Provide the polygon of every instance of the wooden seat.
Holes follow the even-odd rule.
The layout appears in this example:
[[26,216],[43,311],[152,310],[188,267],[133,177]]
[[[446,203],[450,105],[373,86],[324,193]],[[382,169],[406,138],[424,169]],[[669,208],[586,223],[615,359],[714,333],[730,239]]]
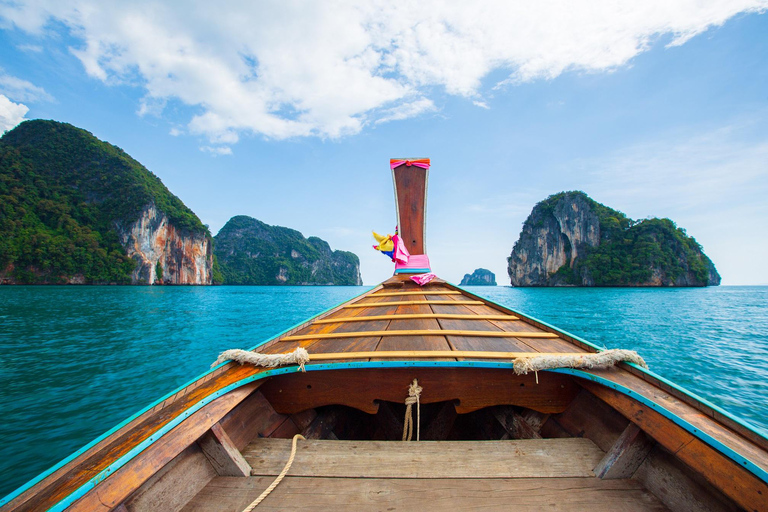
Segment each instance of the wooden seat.
[[[605,454],[593,442],[581,438],[497,441],[453,441],[421,442],[308,440],[299,442],[297,454],[288,476],[260,506],[259,510],[400,510],[470,509],[475,510],[513,509],[517,511],[552,510],[596,512],[621,509],[627,511],[660,511],[668,510],[636,481],[627,479],[603,480],[595,478],[592,470]],[[216,477],[183,508],[184,512],[213,511],[241,511],[267,487],[282,469],[290,453],[290,439],[257,439],[242,452],[252,467],[254,476],[246,478]]]

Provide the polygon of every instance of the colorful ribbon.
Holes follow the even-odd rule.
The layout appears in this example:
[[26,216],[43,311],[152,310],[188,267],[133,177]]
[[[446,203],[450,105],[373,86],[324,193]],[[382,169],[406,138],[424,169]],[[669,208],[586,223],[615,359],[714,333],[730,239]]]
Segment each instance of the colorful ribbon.
[[407,166],[414,166],[426,169],[430,169],[430,159],[403,160],[397,159],[391,159],[390,164],[391,170],[404,164]]

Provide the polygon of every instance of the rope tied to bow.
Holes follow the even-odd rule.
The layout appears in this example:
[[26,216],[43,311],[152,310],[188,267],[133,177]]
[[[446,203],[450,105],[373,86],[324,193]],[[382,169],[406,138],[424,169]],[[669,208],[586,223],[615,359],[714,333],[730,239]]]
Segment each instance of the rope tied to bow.
[[420,437],[420,395],[422,391],[422,387],[418,385],[417,378],[409,385],[408,396],[405,400],[406,407],[403,434],[402,441],[411,441],[412,439],[414,428],[412,414],[412,406],[416,404],[417,411],[416,434],[416,440],[419,441]]
[[232,349],[222,352],[211,366],[212,368],[225,361],[230,360],[238,362],[242,364],[248,363],[258,367],[265,367],[272,368],[292,364],[297,364],[302,372],[305,372],[305,364],[310,360],[308,352],[304,348],[298,347],[292,352],[281,354],[266,354],[238,349]]

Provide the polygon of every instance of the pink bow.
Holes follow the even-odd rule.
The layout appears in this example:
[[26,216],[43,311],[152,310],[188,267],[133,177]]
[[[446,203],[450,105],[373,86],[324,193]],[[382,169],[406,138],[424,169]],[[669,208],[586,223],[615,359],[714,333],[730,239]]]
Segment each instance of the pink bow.
[[430,159],[403,160],[391,159],[390,164],[391,170],[399,166],[404,164],[407,166],[414,166],[426,169],[430,169]]

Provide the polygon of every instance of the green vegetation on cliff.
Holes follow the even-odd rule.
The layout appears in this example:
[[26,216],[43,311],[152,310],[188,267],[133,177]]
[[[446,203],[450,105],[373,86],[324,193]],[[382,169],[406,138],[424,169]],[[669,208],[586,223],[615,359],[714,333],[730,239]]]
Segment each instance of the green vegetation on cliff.
[[299,231],[279,226],[271,226],[249,216],[236,216],[229,220],[215,237],[214,254],[219,266],[224,284],[273,285],[323,284],[346,285],[360,285],[359,260],[354,253],[343,251],[331,251],[329,244],[317,237],[305,238]]
[[[537,204],[524,224],[522,233],[509,259],[511,275],[516,286],[584,285],[591,286],[702,286],[719,284],[720,278],[713,264],[696,241],[669,219],[650,218],[636,221],[629,218],[623,213],[595,201],[580,190],[555,194]],[[542,269],[551,269],[551,260],[562,264],[556,271],[547,273]]]
[[207,234],[207,229],[187,207],[163,185],[159,179],[121,149],[98,139],[88,132],[68,124],[51,121],[36,120],[24,122],[0,138],[0,276],[19,283],[49,283],[66,282],[75,276],[82,276],[87,283],[130,283],[135,263],[127,256],[119,240],[118,227],[126,227],[137,220],[143,208],[152,203],[165,213],[178,229]]

